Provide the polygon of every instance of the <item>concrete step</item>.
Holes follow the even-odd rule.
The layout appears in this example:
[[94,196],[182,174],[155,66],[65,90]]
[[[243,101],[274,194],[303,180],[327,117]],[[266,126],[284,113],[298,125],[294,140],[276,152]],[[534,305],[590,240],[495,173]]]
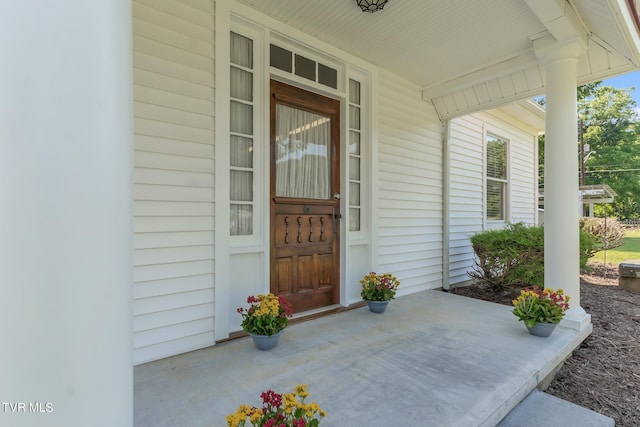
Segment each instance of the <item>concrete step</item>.
[[596,412],[538,390],[534,390],[499,423],[497,427],[566,427],[570,426],[591,427],[614,427],[615,423],[613,419]]

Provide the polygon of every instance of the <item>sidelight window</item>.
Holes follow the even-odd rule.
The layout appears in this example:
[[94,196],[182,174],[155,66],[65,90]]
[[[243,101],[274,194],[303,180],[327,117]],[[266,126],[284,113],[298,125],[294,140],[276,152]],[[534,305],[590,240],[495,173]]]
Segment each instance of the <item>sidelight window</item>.
[[253,189],[254,173],[254,161],[253,157],[254,141],[254,99],[253,40],[232,32],[231,37],[230,104],[230,235],[253,235],[254,199]]

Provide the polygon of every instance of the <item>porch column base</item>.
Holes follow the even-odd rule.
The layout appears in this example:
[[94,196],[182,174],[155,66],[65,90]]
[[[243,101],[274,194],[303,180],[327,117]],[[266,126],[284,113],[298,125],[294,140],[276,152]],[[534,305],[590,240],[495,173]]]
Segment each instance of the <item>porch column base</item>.
[[578,307],[569,308],[560,324],[561,326],[565,327],[582,332],[592,328],[591,317],[582,307],[578,306]]

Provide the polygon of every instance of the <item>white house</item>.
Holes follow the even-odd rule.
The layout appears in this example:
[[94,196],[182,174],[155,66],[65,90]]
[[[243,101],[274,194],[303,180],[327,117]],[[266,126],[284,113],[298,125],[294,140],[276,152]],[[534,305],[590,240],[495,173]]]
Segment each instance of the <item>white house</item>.
[[[471,262],[468,235],[512,222],[536,223],[537,194],[536,141],[544,113],[527,99],[546,93],[545,282],[562,284],[576,304],[566,322],[583,329],[590,318],[580,307],[575,198],[577,187],[576,85],[640,68],[640,21],[635,0],[495,0],[479,2],[390,1],[379,13],[363,13],[352,0],[301,2],[297,0],[61,0],[47,5],[28,0],[1,6],[4,66],[0,68],[2,118],[2,231],[1,262],[3,344],[1,397],[8,402],[56,401],[56,409],[46,421],[52,425],[84,425],[85,418],[106,426],[131,426],[132,365],[212,345],[240,329],[236,310],[248,295],[273,291],[291,298],[300,316],[360,302],[358,279],[367,271],[393,272],[402,280],[401,295],[463,282]],[[16,420],[33,426],[34,417]]]

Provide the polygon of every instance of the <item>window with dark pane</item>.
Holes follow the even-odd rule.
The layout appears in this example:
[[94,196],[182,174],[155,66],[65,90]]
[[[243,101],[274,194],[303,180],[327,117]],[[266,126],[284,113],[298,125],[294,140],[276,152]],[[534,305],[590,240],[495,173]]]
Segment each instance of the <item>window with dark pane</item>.
[[270,46],[270,65],[281,70],[291,73],[293,70],[293,60],[292,62],[293,55],[291,51],[282,48],[276,45],[272,44]]
[[332,88],[337,89],[337,70],[320,63],[318,63],[318,82],[322,84]]
[[314,81],[316,81],[316,62],[303,56],[295,54],[295,74],[301,77]]

